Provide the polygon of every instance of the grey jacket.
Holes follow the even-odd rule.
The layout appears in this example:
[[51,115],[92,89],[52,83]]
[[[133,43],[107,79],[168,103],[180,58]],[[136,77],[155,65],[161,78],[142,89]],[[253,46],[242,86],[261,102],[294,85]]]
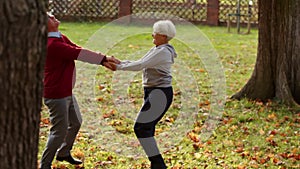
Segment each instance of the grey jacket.
[[143,86],[146,87],[168,87],[172,86],[171,66],[174,62],[174,59],[177,55],[175,51],[174,47],[169,44],[164,44],[159,46],[151,48],[142,58],[136,61],[124,61],[117,65],[117,70],[121,70],[138,71],[143,70]]

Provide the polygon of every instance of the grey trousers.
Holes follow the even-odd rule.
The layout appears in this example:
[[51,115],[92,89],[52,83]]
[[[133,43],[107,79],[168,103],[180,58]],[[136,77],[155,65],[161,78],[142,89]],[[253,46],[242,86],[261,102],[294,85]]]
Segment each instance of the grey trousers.
[[40,168],[43,169],[50,169],[55,155],[62,157],[70,155],[70,150],[72,149],[74,141],[82,123],[82,119],[78,104],[74,95],[59,99],[50,99],[44,98],[44,104],[48,107],[50,115],[50,121],[52,125],[46,146],[41,159],[41,163]]

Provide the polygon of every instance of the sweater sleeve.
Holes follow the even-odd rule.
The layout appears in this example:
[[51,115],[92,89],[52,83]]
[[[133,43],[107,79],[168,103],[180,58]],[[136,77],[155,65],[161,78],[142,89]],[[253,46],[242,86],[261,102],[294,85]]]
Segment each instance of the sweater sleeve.
[[51,44],[48,46],[48,52],[50,52],[50,55],[54,57],[57,57],[57,59],[62,60],[76,60],[82,49],[81,47],[73,46],[69,44],[59,40],[60,39],[55,38],[51,38],[50,41],[54,41],[49,43]]
[[151,50],[142,58],[135,61],[129,61],[123,62],[117,65],[117,70],[124,70],[135,71],[139,71],[145,68],[150,68],[167,61],[166,57],[171,57],[169,52],[165,50],[163,48]]
[[82,49],[77,59],[78,60],[92,64],[102,65],[104,60],[106,60],[106,56],[102,54],[91,51],[87,49]]
[[61,57],[60,59],[67,60],[77,60],[85,62],[92,64],[98,64],[96,65],[102,64],[103,59],[107,58],[106,57],[105,55],[94,52],[87,49],[82,48],[76,45],[68,44],[70,43],[66,43],[59,41],[54,42],[56,43],[51,43],[50,47],[49,45],[50,50],[57,53],[62,53],[59,55],[54,54],[54,56]]

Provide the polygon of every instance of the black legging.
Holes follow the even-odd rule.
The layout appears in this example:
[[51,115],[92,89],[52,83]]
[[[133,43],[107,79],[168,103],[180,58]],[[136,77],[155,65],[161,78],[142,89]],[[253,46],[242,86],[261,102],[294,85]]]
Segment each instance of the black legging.
[[134,127],[134,131],[148,157],[151,162],[151,169],[165,169],[166,166],[162,157],[158,149],[156,142],[154,138],[155,128],[156,125],[161,119],[167,111],[170,106],[172,102],[173,96],[173,91],[172,87],[162,88],[157,88],[154,87],[150,88],[144,88],[144,103],[137,117]]
[[167,111],[170,106],[172,102],[173,96],[173,91],[172,87],[162,88],[156,87],[153,87],[149,88],[144,88],[144,102],[142,107],[138,115],[138,116],[137,120],[140,116],[151,108],[151,106],[157,106],[155,105],[151,105],[149,96],[154,97],[153,99],[163,100],[163,98],[154,98],[160,95],[153,95],[151,92],[156,89],[162,91],[164,94],[166,98],[166,103],[164,110],[161,112],[146,112],[153,114],[157,116],[156,118],[152,116],[153,120],[150,119],[148,123],[148,121],[142,122],[136,121],[134,127],[134,131],[137,137],[140,138],[144,138],[153,137],[155,132],[155,126],[161,119]]

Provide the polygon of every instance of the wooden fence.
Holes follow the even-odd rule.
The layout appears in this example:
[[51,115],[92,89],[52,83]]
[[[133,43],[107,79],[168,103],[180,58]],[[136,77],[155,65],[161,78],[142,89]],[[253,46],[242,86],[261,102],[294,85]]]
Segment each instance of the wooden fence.
[[[194,23],[201,23],[211,25],[218,25],[226,23],[228,14],[235,14],[237,11],[237,0],[50,0],[49,6],[49,10],[61,20],[78,21],[109,21],[117,19],[121,17],[129,15],[134,16],[139,19],[155,19],[159,16],[163,15],[168,16],[175,16]],[[258,13],[257,0],[240,0],[240,12],[242,15],[251,14],[251,24],[258,24]],[[241,16],[240,21],[241,24],[248,22],[246,17]]]

